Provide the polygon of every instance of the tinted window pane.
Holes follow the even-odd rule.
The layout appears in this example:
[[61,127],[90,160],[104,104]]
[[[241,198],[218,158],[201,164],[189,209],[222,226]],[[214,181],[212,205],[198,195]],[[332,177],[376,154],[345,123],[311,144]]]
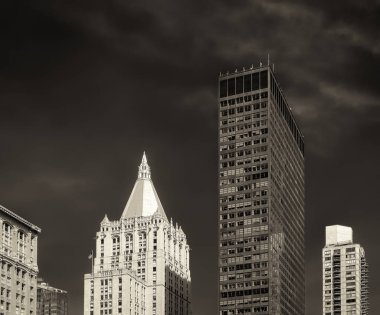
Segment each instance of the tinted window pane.
[[227,80],[224,80],[220,82],[220,97],[226,97],[227,95]]
[[244,93],[243,92],[243,76],[239,76],[241,77],[237,77],[236,80],[236,94]]
[[231,78],[233,79],[228,79],[228,95],[231,96],[229,95],[234,95],[235,93],[235,78]]
[[260,83],[261,89],[269,87],[268,86],[268,71],[262,71],[260,74]]
[[253,73],[252,76],[252,91],[260,89],[259,88],[259,73]]
[[250,92],[252,90],[251,87],[251,75],[245,75],[244,78],[244,92]]

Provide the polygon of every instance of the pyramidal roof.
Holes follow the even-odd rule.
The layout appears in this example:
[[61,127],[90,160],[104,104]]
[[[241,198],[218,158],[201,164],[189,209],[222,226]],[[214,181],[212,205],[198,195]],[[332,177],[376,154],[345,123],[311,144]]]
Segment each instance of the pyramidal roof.
[[151,173],[150,168],[148,164],[146,156],[144,151],[141,163],[138,170],[138,176],[131,194],[123,212],[121,218],[143,217],[150,216],[154,214],[161,214],[167,221],[167,218],[157,193],[154,187],[153,183],[151,179]]

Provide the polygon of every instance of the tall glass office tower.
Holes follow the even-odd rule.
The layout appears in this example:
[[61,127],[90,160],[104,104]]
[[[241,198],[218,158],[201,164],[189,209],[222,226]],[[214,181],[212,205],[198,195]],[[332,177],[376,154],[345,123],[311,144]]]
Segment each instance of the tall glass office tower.
[[304,206],[305,201],[304,166],[304,143],[302,134],[270,66],[263,66],[229,74],[221,74],[219,78],[219,255],[219,315],[250,314],[267,314],[300,315],[305,313],[304,252]]

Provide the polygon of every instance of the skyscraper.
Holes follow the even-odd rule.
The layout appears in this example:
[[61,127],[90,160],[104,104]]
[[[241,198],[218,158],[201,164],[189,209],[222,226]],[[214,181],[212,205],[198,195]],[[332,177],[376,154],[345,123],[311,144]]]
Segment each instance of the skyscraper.
[[337,225],[326,227],[326,244],[322,251],[323,261],[322,259],[323,269],[323,315],[367,315],[369,310],[368,291],[368,267],[366,262],[364,249],[358,244],[353,244],[352,229],[348,227]]
[[219,75],[219,81],[219,272],[219,305],[220,315],[230,315],[247,313],[293,315],[303,315],[305,311],[304,262],[304,148],[303,137],[271,67],[267,66]]
[[40,278],[38,279],[37,298],[37,315],[68,315],[68,298],[67,291],[55,288],[51,286]]
[[85,274],[84,287],[84,315],[118,314],[151,315],[190,315],[190,290],[189,247],[187,243],[186,236],[181,227],[168,220],[152,181],[150,168],[144,153],[138,173],[138,178],[123,212],[119,220],[110,221],[106,215],[100,225],[100,230],[96,235],[96,256],[90,255],[94,261],[92,274]]
[[37,264],[37,243],[38,235],[42,229],[31,223],[4,207],[0,205],[0,223],[2,231],[0,236],[1,244],[0,258],[1,270],[0,297],[0,314],[36,314],[38,265]]

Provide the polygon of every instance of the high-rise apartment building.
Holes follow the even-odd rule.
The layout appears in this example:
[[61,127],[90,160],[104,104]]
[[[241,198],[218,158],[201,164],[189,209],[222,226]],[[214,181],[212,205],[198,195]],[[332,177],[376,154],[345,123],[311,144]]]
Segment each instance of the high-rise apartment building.
[[369,311],[368,290],[368,268],[363,247],[358,244],[353,244],[352,229],[348,227],[337,225],[326,227],[326,244],[322,251],[323,261],[322,259],[323,269],[323,315],[367,315]]
[[37,302],[37,277],[38,273],[37,258],[37,243],[38,235],[41,231],[41,229],[4,207],[0,205],[0,224],[1,228],[0,241],[1,246],[0,257],[1,271],[0,294],[0,315],[35,315]]
[[270,65],[219,75],[219,270],[219,315],[254,314],[305,315],[304,258],[304,146],[302,134],[273,72]]
[[105,216],[96,235],[96,256],[91,255],[94,261],[92,274],[85,274],[84,287],[84,315],[128,314],[141,315],[190,315],[190,290],[189,247],[187,243],[186,236],[181,227],[168,220],[151,179],[151,173],[145,154],[139,167],[137,180],[124,210],[119,220],[111,221]]
[[37,315],[68,315],[68,296],[67,291],[55,288],[51,286],[40,278],[38,279],[37,296]]

